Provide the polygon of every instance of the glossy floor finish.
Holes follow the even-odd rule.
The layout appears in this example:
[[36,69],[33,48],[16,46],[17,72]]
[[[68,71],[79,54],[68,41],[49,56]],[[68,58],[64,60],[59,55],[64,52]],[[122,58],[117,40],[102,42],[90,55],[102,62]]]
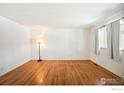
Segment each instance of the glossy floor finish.
[[99,85],[103,84],[116,85],[121,85],[123,84],[123,80],[117,76],[108,71],[94,63],[90,61],[69,61],[65,60],[61,61],[52,61],[49,60],[40,62],[34,61],[27,62],[26,64],[25,64],[4,75],[0,77],[0,84],[3,85]]

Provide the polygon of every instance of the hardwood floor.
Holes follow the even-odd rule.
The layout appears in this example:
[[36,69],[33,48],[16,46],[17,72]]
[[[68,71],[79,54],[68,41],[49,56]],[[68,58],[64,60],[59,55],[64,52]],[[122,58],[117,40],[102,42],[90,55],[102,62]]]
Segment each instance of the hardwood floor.
[[53,61],[47,60],[49,61],[44,61],[40,62],[34,61],[27,62],[27,63],[4,75],[0,77],[0,84],[3,85],[99,85],[103,84],[114,85],[122,85],[124,84],[121,78],[117,76],[103,68],[98,65],[93,63],[94,62],[88,61],[69,61],[65,60],[57,61]]

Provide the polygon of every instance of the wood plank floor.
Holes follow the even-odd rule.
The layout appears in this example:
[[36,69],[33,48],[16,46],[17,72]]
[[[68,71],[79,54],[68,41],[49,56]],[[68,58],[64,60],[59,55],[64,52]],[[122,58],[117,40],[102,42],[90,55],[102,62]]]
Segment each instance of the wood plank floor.
[[41,61],[43,62],[32,61],[28,62],[25,64],[4,75],[0,77],[0,84],[3,85],[99,85],[103,84],[114,85],[120,85],[124,84],[121,78],[115,75],[103,68],[98,65],[93,63],[94,62],[88,61],[65,61],[67,60],[59,61],[52,61],[48,60],[50,61]]

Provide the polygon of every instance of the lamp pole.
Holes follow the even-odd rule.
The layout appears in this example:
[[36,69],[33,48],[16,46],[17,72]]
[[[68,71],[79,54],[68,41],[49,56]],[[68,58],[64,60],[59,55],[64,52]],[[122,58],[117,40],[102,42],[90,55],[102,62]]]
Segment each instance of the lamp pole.
[[40,46],[41,42],[38,42],[39,53],[39,57],[38,62],[42,61],[41,58],[40,50]]

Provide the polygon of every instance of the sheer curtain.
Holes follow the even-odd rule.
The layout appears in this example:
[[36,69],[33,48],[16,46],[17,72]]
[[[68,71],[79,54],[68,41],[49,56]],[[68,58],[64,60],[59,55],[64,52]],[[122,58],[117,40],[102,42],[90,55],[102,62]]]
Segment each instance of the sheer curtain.
[[115,61],[119,61],[120,57],[119,52],[119,41],[120,27],[120,20],[116,20],[118,21],[115,21],[107,25],[107,32],[108,36],[107,34],[108,49],[107,48],[108,52],[107,50],[108,53],[108,57],[115,60]]
[[112,44],[113,46],[112,41],[112,24],[108,24],[107,27],[107,46],[108,44],[107,50],[107,54],[108,58],[113,59],[113,49]]
[[98,44],[99,46],[98,41],[98,29],[96,29],[95,32],[95,41],[94,52],[97,56],[98,54]]

